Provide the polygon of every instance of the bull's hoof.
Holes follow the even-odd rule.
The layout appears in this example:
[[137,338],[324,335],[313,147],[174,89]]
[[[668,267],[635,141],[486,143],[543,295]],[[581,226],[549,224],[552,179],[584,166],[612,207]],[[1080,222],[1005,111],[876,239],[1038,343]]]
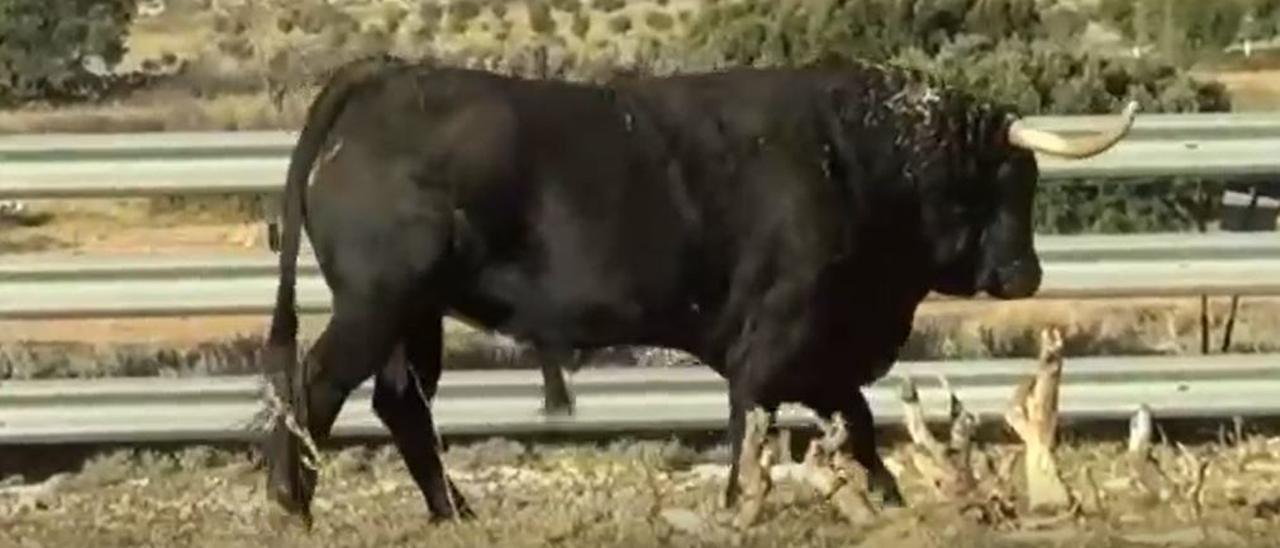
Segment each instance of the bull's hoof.
[[454,509],[447,508],[433,509],[428,521],[432,524],[440,524],[448,522],[461,521],[470,521],[476,518],[476,515],[465,501],[455,495],[454,504]]
[[282,510],[285,518],[298,524],[305,530],[310,530],[313,525],[313,517],[310,510],[310,505],[302,500],[289,490],[288,486],[273,483],[269,490],[272,499],[278,509]]
[[741,490],[735,478],[731,475],[724,487],[719,493],[717,500],[719,508],[723,510],[733,510],[738,506],[740,497]]
[[460,505],[456,511],[451,513],[447,512],[433,513],[428,520],[432,525],[458,521],[469,521],[474,520],[477,516],[465,503]]
[[[299,454],[286,451],[275,459],[268,458],[267,489],[269,498],[288,515],[300,519],[306,528],[310,529],[312,518],[310,504],[316,481],[315,473],[302,467]],[[285,442],[293,441],[286,438]]]
[[882,506],[886,508],[905,508],[907,505],[895,481],[891,476],[887,478],[879,478],[872,476],[869,480],[868,491],[879,498]]
[[883,508],[906,508],[907,506],[906,501],[896,489],[890,492],[884,492],[880,493]]

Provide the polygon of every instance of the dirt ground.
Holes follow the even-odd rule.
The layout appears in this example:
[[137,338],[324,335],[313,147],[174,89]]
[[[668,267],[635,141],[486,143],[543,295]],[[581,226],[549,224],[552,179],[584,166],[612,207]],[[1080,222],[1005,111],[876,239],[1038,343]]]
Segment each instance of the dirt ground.
[[1234,109],[1242,111],[1273,111],[1280,107],[1280,70],[1272,69],[1268,70],[1250,70],[1228,71],[1219,72],[1207,75],[1224,85],[1231,93]]
[[[132,546],[364,546],[413,545],[451,547],[494,546],[905,546],[1277,546],[1276,527],[1280,527],[1280,440],[1257,437],[1235,446],[1199,445],[1189,449],[1208,463],[1197,517],[1185,464],[1171,447],[1155,451],[1168,479],[1164,494],[1146,502],[1129,501],[1132,480],[1118,463],[1125,447],[1115,443],[1092,443],[1058,448],[1065,477],[1082,504],[1076,517],[1038,517],[1016,509],[1014,518],[985,524],[961,515],[957,507],[931,493],[899,447],[886,454],[889,466],[898,477],[911,508],[883,512],[866,523],[851,525],[811,489],[793,479],[797,464],[774,467],[775,484],[758,525],[739,533],[729,525],[730,516],[715,503],[726,473],[724,447],[699,452],[674,442],[617,442],[609,446],[529,445],[496,439],[449,450],[449,471],[479,517],[470,522],[431,524],[423,502],[391,446],[358,446],[327,453],[315,507],[316,524],[310,534],[284,520],[263,494],[263,473],[249,454],[195,447],[175,454],[114,452],[98,458],[76,473],[54,476],[37,493],[11,494],[20,479],[7,480],[9,494],[0,497],[0,545],[17,547]],[[1012,462],[1019,448],[995,445],[982,454],[993,461]]]
[[81,200],[32,200],[22,202],[26,209],[23,214],[0,220],[0,254],[25,253],[175,253],[237,251],[266,248],[265,225],[244,212],[246,206],[215,200],[194,201],[188,206],[174,206],[146,199],[85,199]]

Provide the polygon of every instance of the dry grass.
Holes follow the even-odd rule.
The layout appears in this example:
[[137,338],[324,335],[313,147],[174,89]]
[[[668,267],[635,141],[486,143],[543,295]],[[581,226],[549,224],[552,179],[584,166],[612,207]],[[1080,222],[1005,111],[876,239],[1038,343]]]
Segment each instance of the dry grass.
[[[352,546],[423,545],[450,547],[495,546],[1024,546],[1273,546],[1280,492],[1280,440],[1251,439],[1249,449],[1208,445],[1192,447],[1211,463],[1203,490],[1204,509],[1199,520],[1190,515],[1186,501],[1174,494],[1163,504],[1136,507],[1123,502],[1128,476],[1113,464],[1125,449],[1118,444],[1092,443],[1062,447],[1058,452],[1071,488],[1101,494],[1102,505],[1085,506],[1077,519],[983,525],[964,518],[938,498],[906,462],[903,447],[891,448],[886,461],[899,478],[912,509],[882,514],[859,528],[846,523],[808,487],[792,480],[786,466],[774,468],[777,483],[767,499],[759,525],[739,533],[726,526],[730,515],[713,505],[726,473],[723,448],[701,453],[673,443],[616,443],[608,447],[532,445],[498,440],[450,450],[446,456],[450,472],[479,516],[474,522],[434,524],[427,522],[425,506],[393,449],[356,447],[329,454],[332,464],[323,471],[315,505],[316,527],[309,535],[285,523],[263,493],[263,470],[247,455],[195,447],[176,454],[139,452],[106,454],[36,496],[0,497],[0,544],[16,546]],[[995,463],[1015,456],[1018,448],[996,445],[981,453]],[[1156,452],[1171,477],[1183,478],[1175,453]]]
[[18,226],[0,225],[0,253],[75,252],[139,252],[215,250],[230,250],[265,247],[263,223],[254,221],[256,214],[252,200],[216,197],[199,199],[168,199],[34,200],[25,202],[36,221]]
[[[926,304],[917,314],[914,333],[903,350],[906,359],[920,358],[963,359],[1007,356],[1032,357],[1036,355],[1039,329],[1056,325],[1063,330],[1067,353],[1073,355],[1182,355],[1199,353],[1201,348],[1200,303],[1198,298],[1176,299],[1120,299],[1069,301],[955,302]],[[1241,298],[1236,314],[1230,350],[1236,352],[1269,352],[1280,350],[1274,334],[1280,331],[1280,299],[1265,297]],[[1215,352],[1220,351],[1222,336],[1230,315],[1230,298],[1224,297],[1209,300],[1210,347]]]
[[[270,318],[266,315],[208,318],[107,319],[0,322],[0,378],[27,378],[173,375],[232,375],[260,373],[257,354]],[[1005,358],[1032,358],[1037,354],[1038,331],[1049,324],[1062,327],[1068,354],[1075,356],[1113,355],[1197,355],[1200,351],[1198,299],[1121,301],[968,303],[926,304],[916,317],[915,329],[902,354],[902,360]],[[533,355],[502,340],[451,321],[446,323],[446,369],[535,368]],[[1236,317],[1231,352],[1280,352],[1280,299],[1244,298]],[[1224,298],[1211,303],[1211,342],[1217,354],[1229,305]],[[315,340],[328,318],[324,315],[303,315],[300,336],[304,346]],[[607,354],[590,359],[584,366],[618,366],[628,355]],[[661,358],[640,366],[671,366]]]

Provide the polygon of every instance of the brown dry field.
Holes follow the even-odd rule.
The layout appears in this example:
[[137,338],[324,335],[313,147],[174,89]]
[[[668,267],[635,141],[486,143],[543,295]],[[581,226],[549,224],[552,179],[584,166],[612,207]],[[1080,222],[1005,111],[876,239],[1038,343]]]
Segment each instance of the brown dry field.
[[[1254,437],[1239,445],[1192,445],[1189,450],[1209,463],[1199,499],[1191,495],[1193,483],[1177,450],[1159,446],[1154,453],[1166,478],[1159,500],[1133,500],[1132,480],[1121,463],[1125,447],[1117,443],[1064,444],[1057,449],[1065,479],[1081,506],[1075,517],[1036,517],[1016,507],[1008,518],[980,524],[925,486],[901,447],[885,449],[886,461],[901,483],[911,508],[883,512],[865,524],[851,525],[814,491],[793,478],[794,465],[774,467],[775,484],[757,525],[737,532],[715,502],[726,472],[723,446],[700,453],[676,442],[616,442],[608,446],[570,445],[527,445],[498,439],[448,450],[449,471],[479,517],[469,522],[429,524],[425,506],[396,453],[388,446],[357,446],[327,452],[315,506],[315,527],[308,533],[284,519],[263,494],[263,472],[251,454],[195,447],[177,453],[115,452],[96,457],[76,472],[54,476],[37,495],[0,494],[0,546],[26,547],[197,546],[559,546],[800,546],[809,547],[868,546],[935,547],[1000,546],[1118,547],[1155,546],[1276,546],[1280,515],[1280,438]],[[980,453],[992,462],[1011,462],[1021,450],[1014,446],[993,444]]]

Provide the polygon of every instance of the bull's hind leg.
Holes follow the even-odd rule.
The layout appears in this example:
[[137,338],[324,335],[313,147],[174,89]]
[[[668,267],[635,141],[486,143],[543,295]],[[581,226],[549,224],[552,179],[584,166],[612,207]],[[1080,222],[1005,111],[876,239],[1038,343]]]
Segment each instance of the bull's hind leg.
[[572,415],[574,411],[574,402],[565,380],[565,364],[576,357],[571,350],[563,350],[556,347],[539,347],[536,351],[543,379],[543,386],[544,404],[542,412],[547,416]]
[[730,468],[725,488],[721,496],[722,506],[736,510],[735,526],[745,528],[754,524],[761,514],[765,500],[772,488],[770,469],[773,463],[773,449],[767,442],[769,433],[773,428],[776,417],[777,404],[761,402],[760,378],[753,375],[754,371],[746,367],[736,369],[734,375],[730,377],[730,414],[727,432],[731,443]]
[[423,495],[434,520],[473,516],[462,495],[448,478],[440,454],[441,447],[429,403],[435,396],[441,371],[442,328],[440,315],[432,314],[422,324],[412,323],[403,340],[406,360],[392,360],[376,377],[372,407],[391,433],[395,443],[411,475]]
[[[348,395],[389,359],[397,334],[393,300],[388,302],[344,292],[334,296],[334,313],[325,329],[305,358],[302,376],[295,376],[299,385],[289,391],[297,422],[317,445],[328,438],[334,423]],[[300,434],[277,420],[270,441],[272,456],[268,477],[273,495],[284,508],[310,521],[310,504],[315,490],[317,471],[301,462],[298,439]]]

